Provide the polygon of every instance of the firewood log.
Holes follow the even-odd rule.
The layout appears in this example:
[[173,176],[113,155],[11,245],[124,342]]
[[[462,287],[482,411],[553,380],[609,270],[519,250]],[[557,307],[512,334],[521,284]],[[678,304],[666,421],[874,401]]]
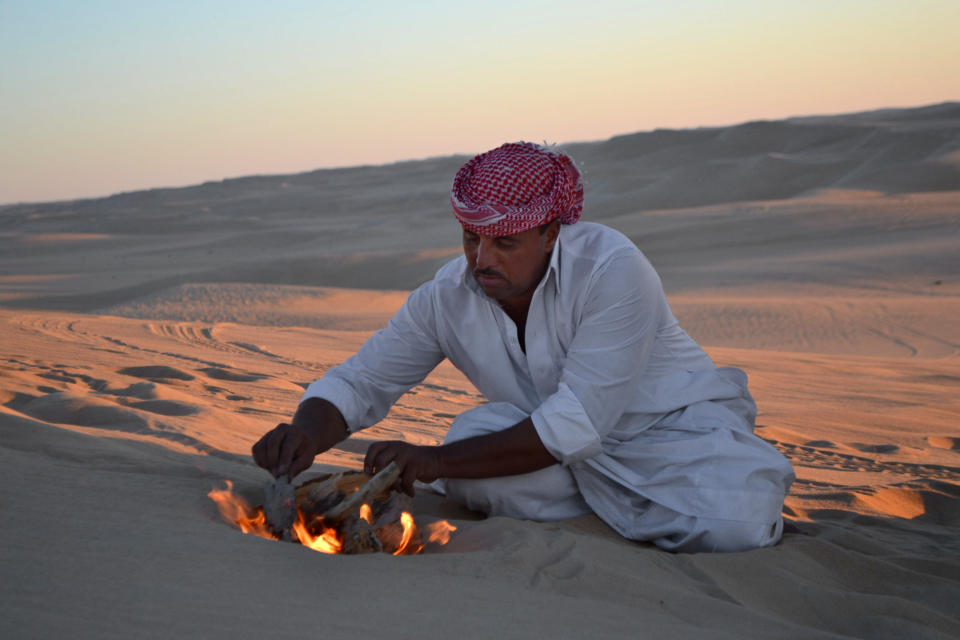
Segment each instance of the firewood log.
[[375,553],[383,551],[383,546],[373,528],[365,520],[354,514],[350,514],[339,522],[338,530],[342,540],[342,553],[347,554]]
[[[348,554],[371,553],[386,551],[392,553],[397,550],[402,538],[403,527],[400,522],[402,512],[411,511],[412,499],[405,494],[392,491],[400,471],[395,463],[391,464],[372,477],[360,472],[343,472],[319,476],[306,481],[296,488],[296,504],[309,522],[322,520],[323,526],[335,529],[342,544],[341,553]],[[370,506],[372,523],[360,517],[360,509],[365,504]]]
[[346,491],[340,487],[340,483],[343,479],[344,473],[337,473],[316,478],[301,485],[296,491],[297,506],[307,515],[319,515],[333,507],[344,499]]
[[388,496],[399,475],[399,467],[392,461],[391,463],[352,493],[348,495],[339,503],[321,514],[325,521],[329,523],[334,523],[344,518],[352,512],[358,511],[361,506],[372,501],[383,494]]

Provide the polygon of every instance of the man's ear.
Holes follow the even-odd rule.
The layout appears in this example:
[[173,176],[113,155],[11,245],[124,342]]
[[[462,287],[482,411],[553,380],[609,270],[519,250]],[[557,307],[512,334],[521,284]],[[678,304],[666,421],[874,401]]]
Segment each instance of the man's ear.
[[542,237],[544,250],[546,252],[552,251],[558,237],[561,223],[558,218],[549,223],[547,228]]

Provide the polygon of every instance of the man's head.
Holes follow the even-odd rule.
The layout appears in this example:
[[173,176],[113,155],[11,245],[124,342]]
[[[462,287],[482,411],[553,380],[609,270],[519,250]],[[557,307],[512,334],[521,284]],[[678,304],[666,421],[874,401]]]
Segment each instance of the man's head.
[[530,143],[521,142],[507,144],[477,156],[463,166],[456,175],[451,193],[451,202],[455,215],[463,227],[463,246],[469,269],[486,293],[506,306],[525,309],[546,268],[558,235],[560,224],[575,224],[582,210],[583,191],[580,175],[569,156],[553,149]]
[[569,156],[555,149],[527,142],[505,144],[475,157],[464,165],[455,176],[451,192],[451,202],[455,216],[464,227],[477,234],[495,237],[522,232],[558,219],[564,224],[573,224],[579,219],[583,202],[583,190],[580,174]]

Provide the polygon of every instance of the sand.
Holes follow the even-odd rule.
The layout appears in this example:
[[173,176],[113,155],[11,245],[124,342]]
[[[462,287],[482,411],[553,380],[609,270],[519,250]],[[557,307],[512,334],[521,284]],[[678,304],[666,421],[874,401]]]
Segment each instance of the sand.
[[[773,548],[733,554],[676,555],[620,538],[594,516],[548,524],[479,516],[429,493],[419,492],[413,507],[418,522],[448,519],[459,528],[443,550],[418,556],[333,556],[242,534],[221,519],[207,492],[231,479],[239,493],[256,502],[267,476],[250,460],[249,449],[265,430],[288,418],[306,384],[347,357],[398,308],[407,293],[458,251],[458,229],[446,210],[445,191],[460,158],[231,180],[185,188],[126,193],[102,200],[0,206],[0,514],[0,623],[11,638],[257,637],[960,638],[960,221],[960,104],[927,107],[683,131],[659,131],[569,146],[586,172],[587,218],[610,224],[632,237],[658,267],[677,317],[719,364],[743,367],[760,408],[757,432],[789,456],[799,474],[784,511],[798,529]],[[454,416],[483,399],[447,362],[401,400],[386,420],[319,457],[311,472],[358,467],[368,443],[384,437],[436,444]]]

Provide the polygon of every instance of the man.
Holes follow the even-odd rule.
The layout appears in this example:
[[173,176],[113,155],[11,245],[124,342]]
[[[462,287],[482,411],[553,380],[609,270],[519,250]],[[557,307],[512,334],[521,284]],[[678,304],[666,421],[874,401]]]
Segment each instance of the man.
[[654,268],[628,238],[602,225],[579,222],[584,194],[579,173],[567,154],[529,143],[513,143],[479,155],[462,167],[452,184],[451,205],[463,229],[463,255],[440,268],[434,279],[415,290],[386,328],[372,336],[355,355],[309,386],[291,424],[280,424],[253,446],[254,459],[275,476],[293,476],[310,466],[315,455],[386,416],[393,402],[448,357],[490,402],[456,417],[442,447],[416,446],[397,441],[373,443],[363,465],[370,474],[395,461],[401,469],[401,488],[412,494],[414,481],[430,482],[453,499],[486,514],[552,521],[594,512],[623,536],[679,551],[737,551],[775,544],[782,534],[781,508],[794,474],[786,458],[753,434],[755,407],[740,369],[717,369],[705,352],[677,325]]

